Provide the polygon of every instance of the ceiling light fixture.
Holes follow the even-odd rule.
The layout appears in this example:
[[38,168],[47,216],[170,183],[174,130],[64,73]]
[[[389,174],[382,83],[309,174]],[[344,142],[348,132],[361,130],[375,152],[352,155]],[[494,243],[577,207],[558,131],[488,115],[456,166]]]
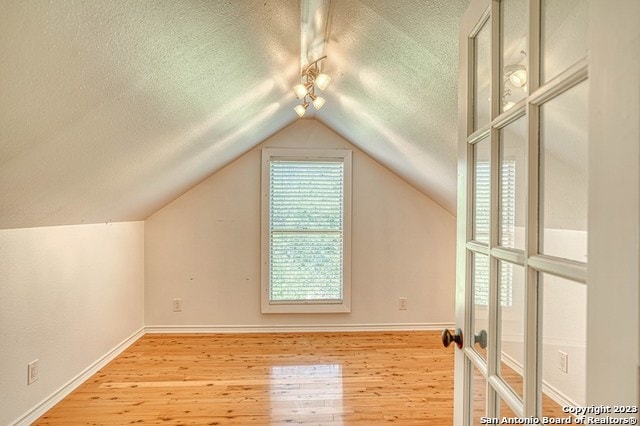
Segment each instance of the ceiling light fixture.
[[321,73],[318,64],[319,62],[327,57],[322,55],[322,57],[310,63],[304,69],[301,74],[302,83],[296,85],[293,90],[297,98],[302,100],[303,103],[293,108],[301,118],[305,113],[310,103],[306,98],[309,97],[315,109],[319,111],[325,103],[325,99],[315,94],[315,90],[316,86],[320,90],[325,90],[330,83],[331,77],[326,74]]
[[525,66],[521,64],[505,66],[505,76],[514,87],[520,88],[524,86],[527,82],[527,72]]
[[[503,111],[506,111],[512,108],[516,104],[512,101],[508,99],[512,96],[512,90],[515,90],[516,100],[521,99],[522,93],[520,93],[521,90],[526,93],[527,89],[526,85],[528,80],[528,74],[525,65],[521,64],[512,64],[504,67],[504,78],[502,98],[502,103]],[[525,51],[521,51],[522,55],[526,56]]]
[[294,108],[295,112],[301,117],[304,115],[309,104],[308,102],[303,103],[305,104],[298,105],[295,107]]

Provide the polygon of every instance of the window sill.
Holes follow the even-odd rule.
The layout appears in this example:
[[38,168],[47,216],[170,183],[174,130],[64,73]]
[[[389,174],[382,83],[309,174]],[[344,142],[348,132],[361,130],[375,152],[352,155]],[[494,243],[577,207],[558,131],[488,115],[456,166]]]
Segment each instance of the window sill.
[[338,303],[264,303],[262,306],[262,314],[281,313],[305,313],[309,314],[322,313],[350,313],[351,309],[348,303],[342,302]]

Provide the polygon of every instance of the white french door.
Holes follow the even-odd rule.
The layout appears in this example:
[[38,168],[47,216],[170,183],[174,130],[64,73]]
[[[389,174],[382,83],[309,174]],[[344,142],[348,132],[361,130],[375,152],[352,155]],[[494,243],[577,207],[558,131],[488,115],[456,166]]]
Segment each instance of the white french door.
[[[587,353],[595,360],[607,329],[591,319],[613,310],[604,300],[589,300],[601,293],[606,277],[598,277],[593,291],[588,267],[600,270],[616,263],[615,252],[602,249],[613,242],[601,229],[608,226],[615,232],[633,221],[633,216],[622,225],[603,215],[588,215],[602,207],[593,196],[603,193],[590,170],[600,159],[593,157],[593,147],[602,144],[589,132],[607,124],[593,114],[590,71],[607,67],[590,59],[590,29],[593,13],[587,0],[472,0],[460,26],[459,157],[456,321],[462,346],[456,353],[455,425],[482,425],[482,417],[568,417],[567,407],[583,407],[595,402],[597,391],[588,394],[587,378],[594,389],[606,385],[594,372],[598,367],[587,363]],[[637,258],[635,272],[631,271],[622,279],[637,281],[611,284],[634,296],[633,307],[620,308],[636,312],[625,317],[636,320],[630,327],[632,349],[621,358],[635,365],[628,373],[635,377],[639,350],[638,289]],[[638,183],[628,189],[636,194],[619,193],[617,201],[631,200],[631,212],[637,218],[627,245],[619,250],[638,249]],[[617,384],[638,391],[637,379]],[[638,178],[638,157],[629,170],[629,176]],[[636,394],[613,401],[619,403],[638,400]],[[594,230],[601,243],[596,248],[590,238]],[[614,101],[597,99],[617,109]],[[627,140],[623,146],[637,152]]]

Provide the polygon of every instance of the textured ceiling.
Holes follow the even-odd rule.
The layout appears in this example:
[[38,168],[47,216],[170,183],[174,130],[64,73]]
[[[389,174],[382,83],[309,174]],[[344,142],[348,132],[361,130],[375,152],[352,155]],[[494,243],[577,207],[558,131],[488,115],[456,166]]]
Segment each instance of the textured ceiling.
[[[300,5],[296,0],[224,1],[90,1],[4,0],[0,26],[0,228],[141,220],[238,156],[298,118],[291,108],[297,103],[290,88],[296,83],[300,57]],[[315,117],[367,152],[452,212],[455,200],[457,23],[468,1],[408,0],[402,2],[334,0],[331,5],[326,70],[334,79],[324,94],[328,103]]]
[[468,4],[467,0],[407,0],[396,2],[386,0],[332,1],[330,37],[326,50],[328,56],[326,72],[335,77],[326,95],[327,103],[318,115],[318,119],[345,137],[451,212],[455,213],[457,133],[458,22]]

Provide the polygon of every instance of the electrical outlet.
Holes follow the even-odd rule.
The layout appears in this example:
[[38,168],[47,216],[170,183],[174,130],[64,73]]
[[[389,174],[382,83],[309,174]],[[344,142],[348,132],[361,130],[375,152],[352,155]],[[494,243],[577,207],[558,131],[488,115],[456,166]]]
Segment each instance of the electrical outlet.
[[558,351],[558,369],[565,373],[568,373],[568,354],[562,351]]
[[407,310],[408,308],[408,300],[406,297],[402,297],[400,298],[399,299],[399,310]]
[[173,311],[176,312],[181,312],[182,310],[182,299],[180,298],[175,298],[177,299],[173,299]]
[[33,383],[38,380],[39,374],[38,360],[37,359],[27,364],[27,385],[29,385]]

